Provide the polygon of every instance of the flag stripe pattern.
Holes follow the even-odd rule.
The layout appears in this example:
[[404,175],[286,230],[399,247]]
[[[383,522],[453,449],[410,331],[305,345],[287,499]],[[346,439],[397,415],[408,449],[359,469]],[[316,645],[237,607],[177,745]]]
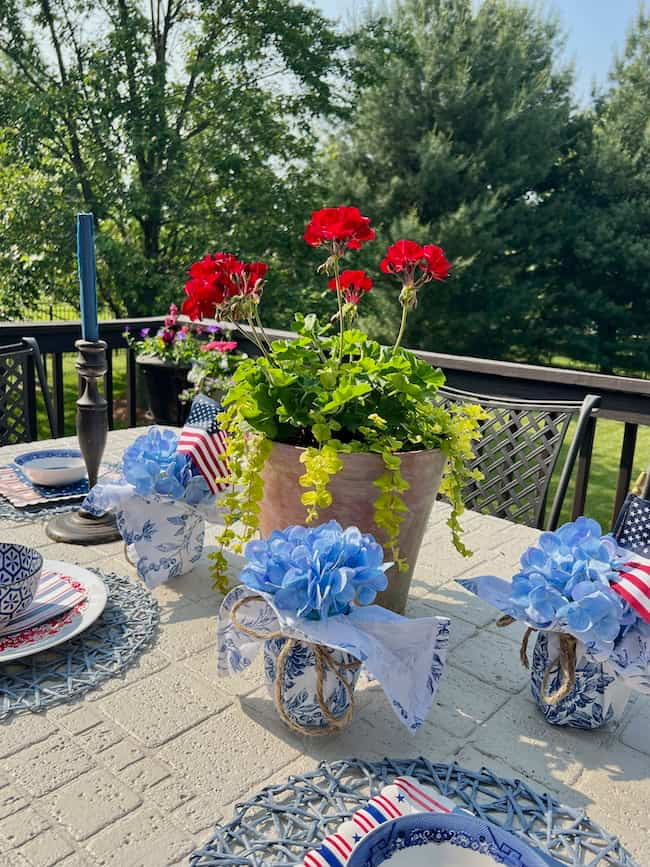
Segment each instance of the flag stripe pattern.
[[60,573],[49,570],[44,570],[41,575],[36,595],[30,606],[8,624],[0,628],[0,638],[23,631],[53,618],[76,606],[86,598],[87,593],[85,588],[76,581]]
[[368,803],[354,813],[350,820],[343,822],[336,832],[326,837],[318,848],[310,850],[304,857],[303,867],[346,867],[353,850],[363,837],[379,825],[394,818],[416,812],[435,812],[450,813],[454,808],[454,802],[439,795],[429,787],[421,785],[418,781],[410,777],[397,777],[393,783],[383,788],[381,793],[369,799]]
[[611,586],[637,613],[645,622],[650,623],[650,561],[643,559],[643,561],[628,561],[620,571],[618,579],[612,582]]
[[196,398],[193,402],[187,422],[180,434],[178,445],[178,452],[188,455],[198,472],[205,478],[210,489],[215,494],[224,490],[226,486],[223,481],[229,474],[225,453],[227,444],[225,433],[220,429],[217,418],[220,408],[217,403],[206,398]]

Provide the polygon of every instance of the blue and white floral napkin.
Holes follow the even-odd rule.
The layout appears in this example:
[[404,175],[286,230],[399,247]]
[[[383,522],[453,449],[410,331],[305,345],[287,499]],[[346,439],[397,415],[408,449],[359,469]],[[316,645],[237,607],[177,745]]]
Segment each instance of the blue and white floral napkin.
[[265,634],[280,631],[288,637],[320,644],[346,652],[362,662],[371,676],[379,682],[400,721],[413,732],[421,726],[429,712],[441,678],[449,642],[450,620],[443,617],[405,618],[377,605],[353,607],[349,613],[316,620],[293,616],[277,609],[273,603],[273,597],[240,585],[228,593],[221,606],[218,623],[218,676],[225,677],[239,673],[249,667],[263,643],[246,635],[231,622],[230,613],[235,603],[247,596],[252,600],[238,608],[237,620],[248,629]]

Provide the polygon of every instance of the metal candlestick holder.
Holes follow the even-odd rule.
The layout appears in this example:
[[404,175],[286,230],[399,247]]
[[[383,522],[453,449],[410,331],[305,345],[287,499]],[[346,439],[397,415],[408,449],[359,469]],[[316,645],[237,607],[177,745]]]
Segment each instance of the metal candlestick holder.
[[[76,424],[80,448],[86,467],[90,489],[96,484],[99,470],[106,443],[108,424],[107,403],[105,398],[99,391],[98,382],[106,372],[106,342],[101,340],[93,341],[83,339],[76,341],[75,346],[79,353],[76,362],[76,367],[83,383],[82,393],[77,401]],[[55,541],[86,545],[107,543],[120,539],[114,517],[110,513],[97,517],[80,509],[53,518],[46,527],[47,535]]]

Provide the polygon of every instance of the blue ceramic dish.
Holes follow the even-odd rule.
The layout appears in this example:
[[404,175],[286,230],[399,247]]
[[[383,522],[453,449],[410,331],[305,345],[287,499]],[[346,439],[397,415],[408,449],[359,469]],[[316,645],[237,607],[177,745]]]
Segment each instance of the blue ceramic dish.
[[469,867],[489,867],[496,864],[512,867],[546,867],[558,863],[529,846],[516,836],[478,818],[460,812],[447,815],[435,813],[416,813],[385,822],[367,835],[352,852],[347,867],[377,867],[384,864],[388,867]]
[[30,606],[35,596],[43,565],[43,557],[37,550],[28,547],[11,543],[0,543],[0,627],[6,626],[14,618]]

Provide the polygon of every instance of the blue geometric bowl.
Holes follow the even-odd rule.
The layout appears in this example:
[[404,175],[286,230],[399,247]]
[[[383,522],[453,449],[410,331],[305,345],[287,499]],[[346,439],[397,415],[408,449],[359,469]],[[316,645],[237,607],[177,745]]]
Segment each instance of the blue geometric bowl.
[[35,549],[12,543],[0,543],[0,629],[6,625],[21,612],[27,608],[33,601],[41,574],[43,563],[43,556]]
[[517,837],[490,823],[460,812],[451,814],[416,813],[385,822],[369,833],[352,852],[346,867],[377,867],[384,864],[388,867],[444,867],[449,864],[458,867],[489,867],[498,864],[514,867],[546,867],[555,861],[548,860]]

